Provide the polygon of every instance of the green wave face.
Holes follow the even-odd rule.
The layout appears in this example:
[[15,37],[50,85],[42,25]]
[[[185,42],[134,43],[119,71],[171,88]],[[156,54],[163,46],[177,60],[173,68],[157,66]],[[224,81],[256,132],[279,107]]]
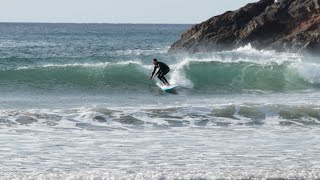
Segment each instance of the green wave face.
[[188,78],[194,83],[194,87],[197,88],[218,89],[234,91],[246,89],[267,90],[281,91],[282,90],[296,90],[301,89],[310,88],[311,84],[302,79],[296,71],[290,67],[290,64],[284,64],[280,65],[276,64],[266,65],[261,65],[243,62],[237,63],[204,62],[196,63],[191,63],[185,70]]
[[[303,78],[297,69],[292,67],[291,63],[262,65],[249,62],[237,62],[233,63],[213,62],[198,62],[192,61],[180,68],[173,64],[171,71],[168,75],[168,79],[172,82],[177,84],[183,88],[191,90],[199,91],[228,93],[233,92],[241,92],[245,90],[254,90],[281,91],[300,90],[317,87],[316,83],[309,82]],[[152,70],[152,66],[148,66],[140,63],[133,63],[124,62],[120,63],[98,64],[80,64],[58,65],[53,65],[34,67],[27,67],[0,71],[0,84],[2,87],[33,88],[58,88],[70,89],[74,88],[93,89],[102,89],[106,91],[118,89],[120,92],[122,88],[134,90],[145,89],[152,86],[153,82],[148,80]],[[189,87],[182,82],[189,81]]]
[[38,67],[0,71],[0,82],[1,86],[22,88],[28,88],[57,89],[55,90],[64,89],[100,89],[102,90],[117,89],[140,86],[150,83],[147,79],[143,71],[137,64],[131,64],[121,65],[115,64],[113,65],[95,65],[91,66],[77,65]]

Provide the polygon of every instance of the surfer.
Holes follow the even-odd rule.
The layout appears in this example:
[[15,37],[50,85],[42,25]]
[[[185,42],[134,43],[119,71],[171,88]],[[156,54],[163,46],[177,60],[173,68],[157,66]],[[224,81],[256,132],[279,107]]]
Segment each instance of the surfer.
[[166,75],[170,70],[170,68],[166,64],[162,62],[158,62],[158,60],[157,59],[153,59],[154,69],[152,73],[152,74],[149,79],[151,80],[153,78],[153,74],[154,75],[157,68],[159,68],[158,72],[156,74],[157,76],[164,84],[165,85],[169,86],[170,85],[166,78],[163,76]]

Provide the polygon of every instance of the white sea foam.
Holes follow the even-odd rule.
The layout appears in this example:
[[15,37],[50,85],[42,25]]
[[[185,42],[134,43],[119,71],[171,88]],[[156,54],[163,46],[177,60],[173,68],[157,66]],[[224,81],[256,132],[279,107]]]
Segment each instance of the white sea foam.
[[[117,107],[110,108],[98,107],[86,107],[67,109],[38,109],[0,110],[0,132],[1,136],[0,147],[0,157],[1,167],[0,179],[116,179],[120,178],[131,179],[195,179],[202,178],[206,179],[227,178],[286,178],[290,179],[300,178],[315,179],[320,177],[320,165],[317,159],[319,155],[317,147],[319,136],[318,122],[319,117],[315,117],[320,108],[316,105],[295,105],[291,106],[274,104],[219,104],[215,103],[202,105],[169,106]],[[265,119],[261,119],[261,113],[266,115]],[[26,117],[17,121],[18,117]],[[3,120],[11,120],[10,124]],[[38,121],[31,121],[27,119],[35,119]]]
[[[261,125],[272,126],[281,125],[282,122],[288,122],[293,120],[301,125],[318,124],[314,119],[320,118],[318,114],[320,107],[316,104],[311,104],[303,106],[299,105],[259,104],[243,104],[216,104],[203,106],[199,105],[177,106],[163,106],[163,108],[155,107],[116,107],[110,109],[104,108],[89,108],[87,107],[61,110],[57,109],[40,109],[18,110],[0,110],[1,118],[0,125],[12,127],[29,127],[32,129],[36,129],[40,127],[49,128],[67,128],[86,129],[86,127],[77,127],[76,123],[84,123],[98,127],[121,128],[129,128],[133,126],[139,126],[153,129],[154,126],[170,125],[170,120],[179,121],[182,119],[191,123],[195,120],[200,121],[205,120],[209,120],[213,122],[221,122],[219,121],[230,122],[230,126],[241,126],[246,123],[248,126],[257,119],[261,121]],[[220,125],[215,124],[211,125],[206,122],[199,127],[205,127],[210,128]],[[187,123],[184,127],[191,127]],[[139,122],[138,125],[134,123]],[[125,119],[129,119],[127,122]]]
[[251,171],[242,170],[238,169],[225,169],[199,170],[195,169],[183,170],[175,169],[177,170],[158,170],[160,171],[152,170],[108,170],[104,171],[94,170],[90,171],[70,172],[44,172],[22,173],[18,173],[7,175],[7,174],[0,176],[5,179],[18,180],[22,179],[29,180],[33,179],[37,180],[48,179],[56,180],[65,179],[71,180],[84,179],[126,179],[130,180],[145,179],[155,180],[164,179],[204,179],[208,180],[219,179],[309,179],[311,180],[320,178],[320,169],[275,169],[266,171],[264,170],[249,170]]
[[249,44],[243,47],[240,47],[237,49],[229,51],[225,51],[205,54],[199,57],[186,57],[185,59],[192,62],[209,62],[232,63],[238,63],[243,62],[257,64],[262,65],[266,65],[275,64],[280,65],[286,63],[293,63],[302,62],[302,58],[303,58],[300,54],[294,53],[277,52],[273,50],[258,50],[254,48]]
[[258,50],[252,47],[250,43],[245,46],[241,47],[231,51],[223,51],[227,53],[234,52],[235,52],[239,53],[243,55],[252,55],[263,58],[270,58],[267,60],[271,61],[280,62],[286,61],[299,60],[302,58],[301,54],[297,53],[287,52],[278,52],[274,50]]
[[191,62],[188,60],[183,60],[177,64],[172,66],[172,72],[171,76],[170,81],[171,84],[175,84],[180,86],[188,88],[192,88],[193,86],[193,85],[192,81],[187,78],[185,72],[184,72],[187,65]]
[[297,71],[300,77],[304,79],[306,81],[312,84],[320,84],[320,64],[316,63],[302,63],[298,64],[293,64],[289,67]]
[[134,64],[138,65],[142,65],[142,64],[139,60],[135,61],[131,60],[133,61],[128,61],[112,62],[91,63],[76,63],[58,64],[46,64],[42,65],[24,66],[16,68],[18,70],[30,69],[47,68],[57,68],[74,67],[91,67],[104,68],[108,66],[126,65]]

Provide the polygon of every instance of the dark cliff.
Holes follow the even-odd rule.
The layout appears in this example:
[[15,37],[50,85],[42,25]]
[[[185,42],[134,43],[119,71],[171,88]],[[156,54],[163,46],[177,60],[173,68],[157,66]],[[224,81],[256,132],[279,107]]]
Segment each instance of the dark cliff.
[[184,51],[193,53],[198,52],[204,52],[231,49],[250,43],[254,47],[260,49],[265,49],[288,50],[294,51],[304,49],[308,50],[312,52],[319,53],[320,47],[320,0],[283,0],[279,2],[274,2],[274,0],[261,0],[258,2],[249,4],[235,11],[229,11],[217,16],[213,17],[202,23],[194,26],[182,34],[180,39],[171,46],[170,52],[180,52]]

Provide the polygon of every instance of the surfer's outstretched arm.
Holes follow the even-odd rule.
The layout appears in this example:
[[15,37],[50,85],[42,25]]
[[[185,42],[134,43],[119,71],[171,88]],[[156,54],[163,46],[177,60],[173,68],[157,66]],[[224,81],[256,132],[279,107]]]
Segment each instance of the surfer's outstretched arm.
[[[152,73],[152,74],[149,79],[151,80],[157,68],[155,65],[153,72]],[[158,72],[159,72],[159,71],[158,70]],[[157,74],[158,74],[158,73],[157,72]]]
[[155,76],[157,76],[161,71],[161,69],[159,69]]

